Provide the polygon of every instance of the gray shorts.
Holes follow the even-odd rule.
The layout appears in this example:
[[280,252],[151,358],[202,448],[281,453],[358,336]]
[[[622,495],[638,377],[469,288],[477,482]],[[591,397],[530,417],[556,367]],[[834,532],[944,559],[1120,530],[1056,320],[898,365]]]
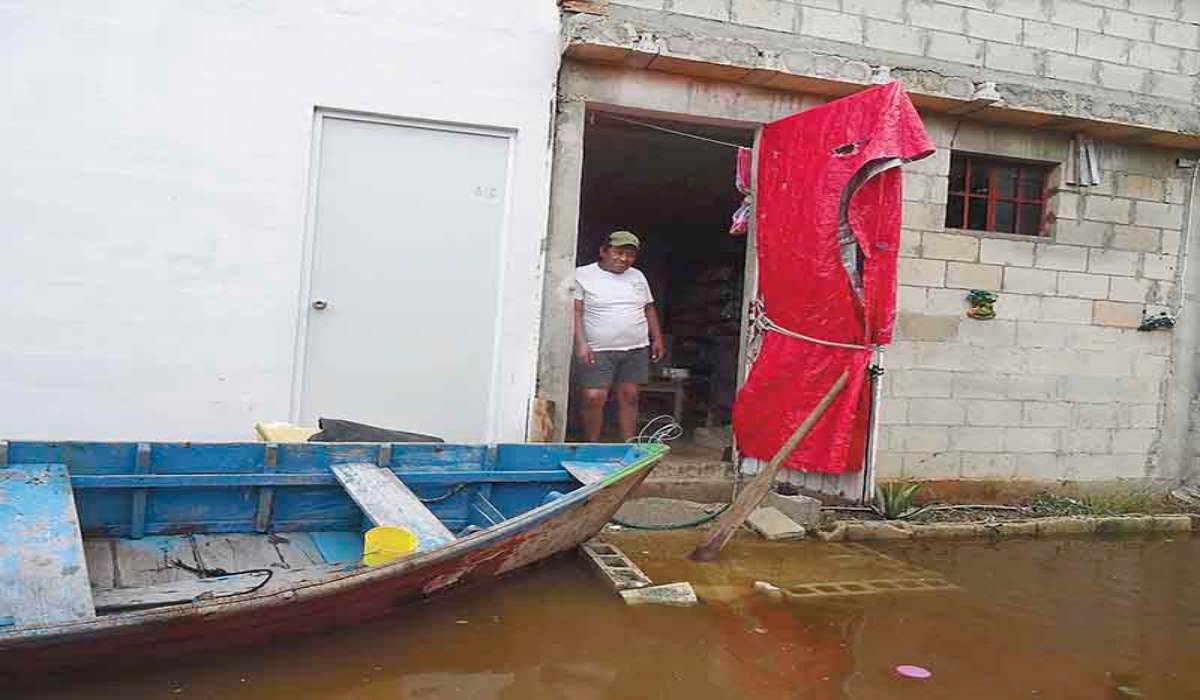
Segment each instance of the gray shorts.
[[578,383],[585,388],[607,388],[614,384],[627,383],[642,385],[649,381],[649,370],[650,360],[648,347],[622,351],[599,351],[594,353],[594,363],[588,364],[578,363],[577,368]]

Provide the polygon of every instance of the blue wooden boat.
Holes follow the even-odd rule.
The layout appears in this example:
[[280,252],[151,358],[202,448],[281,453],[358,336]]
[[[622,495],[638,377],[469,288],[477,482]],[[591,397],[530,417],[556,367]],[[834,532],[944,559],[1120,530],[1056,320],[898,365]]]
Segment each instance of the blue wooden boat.
[[[258,642],[383,615],[417,599],[490,579],[572,548],[597,532],[667,451],[663,445],[466,445],[395,443],[202,444],[0,442],[0,685],[55,668],[99,664],[113,666]],[[419,549],[407,558],[370,568],[361,564],[364,530],[379,524],[404,526],[419,536]]]

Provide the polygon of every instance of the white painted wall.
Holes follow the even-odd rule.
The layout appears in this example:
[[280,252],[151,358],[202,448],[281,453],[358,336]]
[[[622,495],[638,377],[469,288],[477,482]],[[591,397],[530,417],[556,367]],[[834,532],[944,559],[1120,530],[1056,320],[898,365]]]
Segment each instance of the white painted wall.
[[[290,0],[199,2],[132,0],[62,3],[0,1],[0,187],[0,439],[246,439],[255,421],[287,419],[292,390],[314,106],[516,129],[500,349],[499,439],[522,439],[535,371],[542,239],[545,233],[549,174],[548,133],[558,61],[558,15],[554,0],[430,2],[426,0]],[[416,250],[412,260],[396,260],[396,268],[452,262],[422,259]]]

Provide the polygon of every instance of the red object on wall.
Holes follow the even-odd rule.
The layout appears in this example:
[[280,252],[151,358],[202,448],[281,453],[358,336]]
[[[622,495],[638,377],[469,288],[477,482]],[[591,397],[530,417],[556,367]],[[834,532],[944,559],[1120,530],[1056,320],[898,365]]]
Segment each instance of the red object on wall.
[[[758,158],[756,225],[760,295],[764,314],[780,330],[766,331],[749,377],[734,406],[734,426],[739,448],[747,457],[770,459],[846,369],[851,380],[844,391],[785,465],[802,471],[838,473],[861,470],[868,424],[867,370],[871,357],[869,346],[890,343],[895,319],[896,272],[901,216],[901,164],[931,155],[935,149],[907,95],[897,82],[863,91],[766,125],[761,136]],[[856,347],[835,347],[791,335]]]

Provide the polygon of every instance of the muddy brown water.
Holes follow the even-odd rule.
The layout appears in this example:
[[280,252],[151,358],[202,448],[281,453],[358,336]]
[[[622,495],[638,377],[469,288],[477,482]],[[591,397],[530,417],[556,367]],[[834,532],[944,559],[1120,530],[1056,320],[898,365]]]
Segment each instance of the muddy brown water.
[[[188,698],[371,700],[389,698],[783,698],[895,700],[939,698],[1079,700],[1200,698],[1200,538],[975,542],[906,542],[837,546],[805,542],[772,544],[739,535],[717,564],[693,564],[682,557],[697,542],[698,532],[640,534],[626,531],[610,536],[657,581],[691,580],[705,603],[695,608],[626,607],[577,557],[563,557],[485,588],[464,591],[364,625],[149,668],[139,673],[93,673],[59,677],[47,686],[10,695],[23,698]],[[831,582],[869,582],[858,595],[818,595],[782,602],[751,592],[756,579],[810,594]],[[934,674],[923,682],[899,677],[893,669],[900,664],[919,664]],[[889,589],[895,581],[942,580],[941,588],[917,591]]]

